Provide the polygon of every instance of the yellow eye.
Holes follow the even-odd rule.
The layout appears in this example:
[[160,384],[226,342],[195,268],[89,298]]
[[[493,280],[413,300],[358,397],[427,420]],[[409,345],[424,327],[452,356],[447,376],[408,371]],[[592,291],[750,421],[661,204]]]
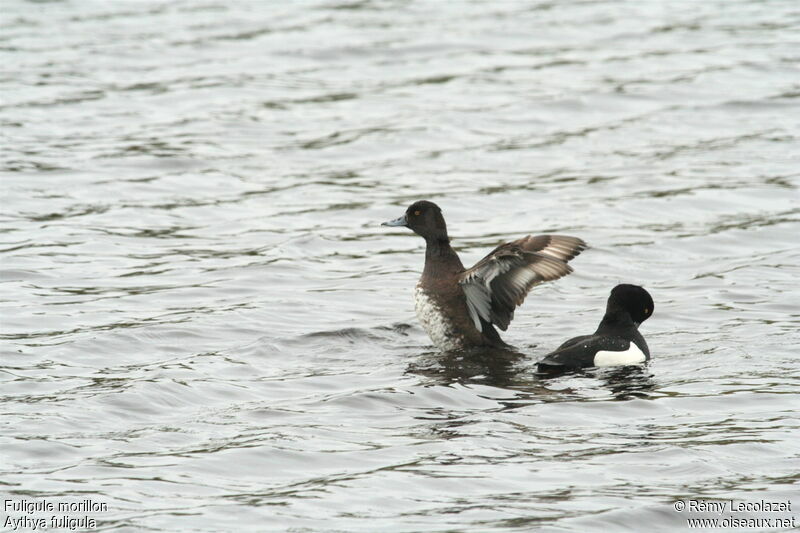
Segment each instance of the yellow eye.
[[418,210],[414,212],[415,217],[416,216],[418,216],[422,213]]
[[649,308],[645,308],[644,311],[645,314],[649,314],[650,311]]

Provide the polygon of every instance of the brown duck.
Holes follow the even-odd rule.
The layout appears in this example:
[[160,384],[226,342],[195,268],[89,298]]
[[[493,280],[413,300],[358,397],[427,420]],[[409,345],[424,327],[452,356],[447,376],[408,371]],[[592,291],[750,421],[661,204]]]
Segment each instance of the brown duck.
[[434,202],[418,201],[409,206],[404,215],[382,225],[407,227],[426,240],[425,266],[415,292],[416,313],[423,327],[438,348],[445,351],[484,346],[507,348],[494,326],[505,331],[513,318],[516,306],[521,305],[530,289],[541,282],[555,280],[572,272],[572,268],[566,263],[586,248],[586,243],[578,238],[559,235],[528,236],[500,245],[471,268],[465,269],[457,254],[451,246],[441,209]]

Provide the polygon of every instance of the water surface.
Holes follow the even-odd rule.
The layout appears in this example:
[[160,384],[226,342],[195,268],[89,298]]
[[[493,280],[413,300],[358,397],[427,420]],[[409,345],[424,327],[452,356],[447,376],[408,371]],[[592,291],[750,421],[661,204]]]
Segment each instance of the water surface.
[[[792,499],[800,522],[798,407],[800,171],[800,9],[791,1],[624,2],[620,1],[418,2],[11,2],[0,13],[2,232],[0,236],[0,299],[2,320],[0,482],[3,499],[62,502],[85,499],[107,503],[109,511],[94,513],[98,529],[118,531],[610,531],[681,531],[692,514],[673,511],[676,499],[771,501]],[[526,356],[515,360],[438,354],[413,315],[412,291],[422,267],[424,242],[406,231],[379,227],[421,197],[441,204],[463,262],[471,265],[499,242],[531,233],[558,232],[582,237],[593,246],[574,261],[575,274],[534,290],[504,336]],[[656,300],[655,316],[641,327],[655,357],[648,366],[538,379],[534,361],[568,337],[594,330],[611,287],[620,282],[643,284]]]

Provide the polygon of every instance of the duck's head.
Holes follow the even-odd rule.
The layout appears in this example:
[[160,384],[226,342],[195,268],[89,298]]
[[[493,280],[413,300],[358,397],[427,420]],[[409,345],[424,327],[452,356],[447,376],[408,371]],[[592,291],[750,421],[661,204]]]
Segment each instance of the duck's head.
[[607,312],[618,311],[623,311],[628,313],[633,321],[637,326],[651,316],[654,310],[654,303],[652,297],[643,287],[630,284],[620,284],[613,288],[609,297],[607,307]]
[[404,215],[394,220],[389,221],[382,224],[384,226],[396,227],[400,226],[407,227],[427,240],[431,239],[438,240],[448,240],[446,224],[442,215],[441,209],[434,203],[429,201],[422,200],[413,203],[407,209]]

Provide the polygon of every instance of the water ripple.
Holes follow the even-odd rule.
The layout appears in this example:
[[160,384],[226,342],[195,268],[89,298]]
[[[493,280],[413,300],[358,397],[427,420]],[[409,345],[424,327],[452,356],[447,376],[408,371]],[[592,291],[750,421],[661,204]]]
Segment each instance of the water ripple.
[[[0,170],[3,182],[0,279],[3,485],[8,498],[107,501],[109,512],[95,515],[100,528],[142,530],[242,531],[530,531],[640,530],[673,531],[687,526],[671,505],[676,499],[796,500],[798,310],[798,94],[795,29],[800,15],[788,2],[722,2],[624,5],[610,1],[401,4],[376,0],[273,5],[155,0],[143,5],[15,1],[5,4],[0,45],[10,67],[0,77]],[[547,231],[579,235],[593,246],[574,261],[574,275],[534,289],[504,337],[516,351],[443,354],[434,351],[414,316],[412,294],[425,254],[421,238],[379,226],[422,197],[442,205],[455,246],[468,265],[508,238]],[[655,357],[642,368],[598,369],[545,379],[536,374],[535,360],[570,336],[596,328],[610,287],[619,282],[643,283],[656,299],[656,315],[641,327]]]

